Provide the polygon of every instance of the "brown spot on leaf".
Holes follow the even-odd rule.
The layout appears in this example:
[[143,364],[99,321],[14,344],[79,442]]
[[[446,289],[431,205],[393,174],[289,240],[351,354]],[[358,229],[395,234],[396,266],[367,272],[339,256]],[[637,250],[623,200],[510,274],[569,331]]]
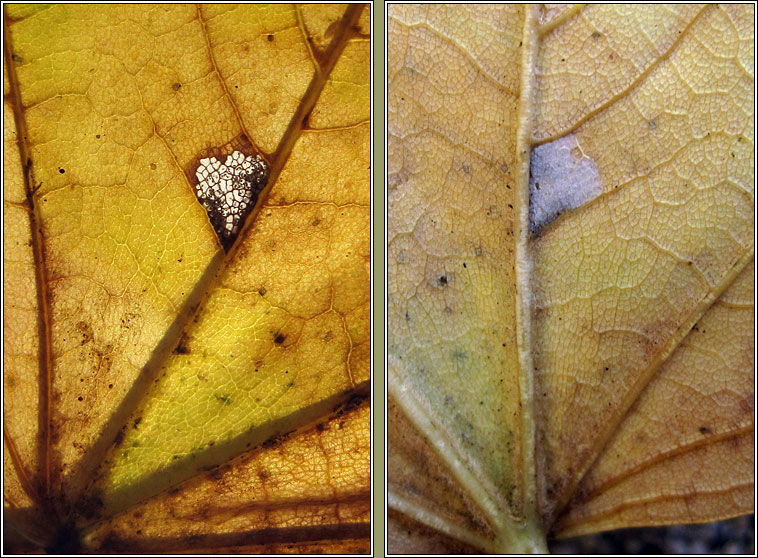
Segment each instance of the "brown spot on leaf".
[[273,448],[280,444],[282,440],[280,436],[276,435],[272,436],[266,440],[261,444],[263,448]]
[[77,330],[79,331],[82,336],[82,340],[80,344],[84,345],[92,340],[93,334],[91,326],[87,323],[83,321],[79,321],[76,325]]
[[174,354],[190,354],[189,342],[189,338],[185,331],[182,335],[179,342],[174,350]]

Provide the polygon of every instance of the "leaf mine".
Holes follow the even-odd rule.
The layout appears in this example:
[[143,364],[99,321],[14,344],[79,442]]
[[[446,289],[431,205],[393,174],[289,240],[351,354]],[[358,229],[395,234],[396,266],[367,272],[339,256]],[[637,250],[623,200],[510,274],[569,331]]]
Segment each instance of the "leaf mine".
[[578,208],[596,197],[603,191],[597,167],[593,161],[583,154],[573,134],[534,148],[531,155],[529,219],[530,232],[534,235],[566,211]]
[[259,194],[266,185],[268,177],[268,166],[260,155],[246,155],[236,149],[223,163],[215,157],[201,159],[196,171],[197,183],[195,190],[198,199],[205,208],[215,232],[225,249],[233,244],[244,218],[255,205]]

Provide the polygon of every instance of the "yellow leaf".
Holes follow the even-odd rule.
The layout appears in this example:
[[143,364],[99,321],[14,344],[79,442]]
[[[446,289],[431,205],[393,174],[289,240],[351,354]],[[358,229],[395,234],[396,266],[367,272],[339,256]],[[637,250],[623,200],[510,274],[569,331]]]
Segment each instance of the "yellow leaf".
[[[369,383],[370,171],[370,26],[367,6],[189,5],[99,7],[66,5],[32,6],[6,6],[5,248],[5,459],[14,473],[5,490],[6,509],[15,509],[13,527],[38,547],[66,552],[114,549],[165,552],[238,548],[267,553],[278,548],[368,551],[369,507]],[[233,153],[259,154],[268,169],[268,184],[235,241],[220,241],[208,213],[195,194],[199,160]]]
[[[545,550],[544,534],[563,536],[619,527],[712,521],[751,512],[754,360],[752,263],[754,255],[753,7],[741,6],[591,6],[582,7],[462,6],[394,6],[390,9],[388,54],[389,218],[389,392],[398,408],[390,420],[390,506],[405,515],[401,521],[422,524],[489,553]],[[415,539],[401,535],[399,548]]]

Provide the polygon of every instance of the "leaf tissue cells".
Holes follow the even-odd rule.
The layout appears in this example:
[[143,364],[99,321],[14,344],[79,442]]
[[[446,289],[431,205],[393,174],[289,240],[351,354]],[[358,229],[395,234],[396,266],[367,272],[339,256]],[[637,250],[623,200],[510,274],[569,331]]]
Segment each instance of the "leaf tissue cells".
[[531,234],[536,235],[546,226],[566,211],[578,208],[598,196],[603,191],[597,167],[594,162],[583,153],[573,134],[534,148],[531,155],[529,221]]
[[247,213],[254,207],[260,193],[266,185],[268,177],[268,166],[260,155],[248,155],[236,150],[222,162],[215,157],[200,159],[196,172],[197,182],[195,189],[198,199],[205,208],[216,233],[225,249],[231,246]]

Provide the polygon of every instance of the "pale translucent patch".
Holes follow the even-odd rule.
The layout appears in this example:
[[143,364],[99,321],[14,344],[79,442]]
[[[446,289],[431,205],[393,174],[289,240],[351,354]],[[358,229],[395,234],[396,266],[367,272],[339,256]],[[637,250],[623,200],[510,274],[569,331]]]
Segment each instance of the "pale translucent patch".
[[240,223],[249,210],[254,206],[261,190],[265,187],[268,176],[268,167],[260,155],[247,155],[235,150],[223,163],[214,157],[201,159],[195,174],[198,182],[195,188],[197,197],[206,209],[217,234],[222,241],[232,240],[239,230]]
[[582,152],[573,134],[534,148],[531,153],[529,218],[531,234],[536,234],[565,211],[575,209],[597,197],[602,191],[598,170],[594,162]]

